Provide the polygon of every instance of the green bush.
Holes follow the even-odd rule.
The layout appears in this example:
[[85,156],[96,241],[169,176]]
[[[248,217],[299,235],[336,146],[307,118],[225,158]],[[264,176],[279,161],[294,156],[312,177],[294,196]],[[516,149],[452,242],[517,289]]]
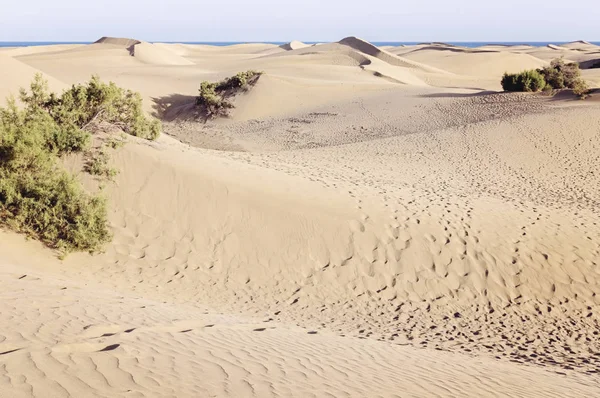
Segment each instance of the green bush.
[[537,70],[543,75],[548,85],[555,89],[563,89],[568,88],[573,90],[573,93],[582,98],[586,96],[589,91],[589,87],[585,81],[581,76],[580,68],[578,63],[566,63],[563,58],[559,58],[552,60],[549,66]]
[[501,82],[504,91],[520,91],[535,92],[543,89],[546,93],[552,90],[558,90],[567,88],[572,89],[574,93],[584,99],[589,91],[587,83],[582,79],[580,69],[578,63],[565,63],[564,58],[559,58],[552,61],[549,66],[535,70],[530,70],[522,72],[518,74],[509,74],[505,73]]
[[517,74],[511,74],[505,73],[501,82],[504,91],[515,92],[537,92],[543,89],[546,84],[542,75],[535,70],[528,70]]
[[103,84],[97,76],[92,76],[91,80],[85,84],[74,85],[59,96],[53,93],[49,94],[47,84],[40,75],[36,75],[29,94],[25,89],[21,89],[21,99],[30,111],[35,113],[46,112],[61,126],[64,132],[72,132],[78,129],[81,130],[92,131],[103,122],[118,128],[131,135],[147,139],[154,140],[160,135],[161,125],[158,120],[146,117],[143,112],[141,96],[129,90],[125,90],[117,86],[112,82]]
[[72,176],[58,166],[58,157],[59,151],[55,146],[53,133],[59,128],[54,120],[43,115],[32,113],[28,110],[18,110],[12,100],[7,108],[0,108],[0,222],[18,232],[24,233],[41,241],[65,254],[71,251],[81,250],[93,252],[100,250],[102,245],[110,240],[110,233],[108,227],[106,204],[104,198],[86,193]]
[[205,111],[208,117],[227,116],[229,109],[234,108],[233,104],[217,91],[218,83],[212,83],[205,81],[200,85],[199,95],[196,100],[196,104],[202,107]]
[[[19,110],[14,99],[9,99],[7,107],[0,109],[0,223],[41,241],[64,254],[74,251],[85,251],[96,252],[112,238],[108,226],[106,201],[102,196],[88,194],[76,179],[60,167],[60,155],[70,152],[81,152],[91,147],[91,134],[103,126],[120,129],[129,134],[149,139],[157,139],[161,128],[160,122],[144,117],[140,95],[120,88],[113,83],[104,84],[95,76],[85,85],[76,85],[59,95],[49,92],[47,82],[38,74],[28,90],[22,89],[19,96],[25,108]],[[90,158],[84,169],[92,174],[108,178],[113,178],[117,171],[108,166],[109,156],[103,147],[90,153]],[[108,140],[108,146],[115,148],[119,147],[119,142]]]
[[196,104],[201,107],[208,118],[212,118],[220,116],[228,116],[229,110],[235,108],[229,99],[237,94],[241,91],[246,91],[257,82],[263,72],[251,71],[241,72],[232,77],[227,78],[219,82],[214,83],[206,81],[201,83],[198,96],[196,99]]
[[581,98],[581,99],[585,99],[588,95],[590,92],[590,88],[586,82],[582,79],[579,79],[579,80],[575,82],[572,88],[574,94]]
[[252,70],[248,70],[250,71],[236,73],[236,75],[226,79],[218,83],[216,90],[219,92],[238,88],[247,89],[251,85],[255,83],[258,78],[262,75],[262,72]]
[[562,57],[551,61],[551,65],[537,70],[543,75],[546,82],[554,89],[573,88],[581,79],[581,75],[579,65],[576,63],[566,63]]

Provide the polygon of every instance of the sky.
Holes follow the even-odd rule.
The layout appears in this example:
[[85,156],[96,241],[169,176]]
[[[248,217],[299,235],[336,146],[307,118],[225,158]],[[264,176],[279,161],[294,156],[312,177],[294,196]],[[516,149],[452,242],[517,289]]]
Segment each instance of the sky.
[[518,41],[551,41],[560,42],[577,40],[600,41],[600,6],[597,0],[568,1],[564,0],[414,0],[410,1],[392,0],[161,0],[0,0],[0,41],[94,41],[103,36],[126,37],[149,41],[324,41],[335,41],[348,36],[357,36],[370,41]]

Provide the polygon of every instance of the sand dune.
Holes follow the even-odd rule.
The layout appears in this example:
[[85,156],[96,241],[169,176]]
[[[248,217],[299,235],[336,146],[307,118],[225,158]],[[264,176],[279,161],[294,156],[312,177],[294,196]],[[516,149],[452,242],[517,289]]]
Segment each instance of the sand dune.
[[[335,396],[351,395],[386,396],[427,396],[459,393],[464,396],[483,396],[491,386],[502,390],[504,396],[541,396],[559,394],[564,397],[593,395],[596,389],[584,378],[569,380],[549,375],[533,368],[518,372],[510,365],[434,351],[424,356],[420,350],[324,334],[309,335],[305,330],[229,316],[210,314],[192,307],[155,302],[132,295],[121,296],[94,284],[83,289],[71,280],[33,271],[23,277],[23,269],[3,263],[0,273],[3,282],[1,296],[4,308],[0,316],[4,326],[19,321],[21,338],[4,327],[2,333],[11,343],[1,345],[4,375],[26,374],[28,378],[2,378],[2,396],[18,397],[39,396],[100,396],[123,397],[133,395],[159,397],[175,396],[186,397],[212,396],[301,397],[328,394]],[[138,353],[152,353],[151,361]],[[74,303],[83,307],[85,311],[76,310]],[[451,385],[441,381],[447,379],[455,380]]]
[[481,50],[504,51],[510,51],[514,52],[527,51],[536,48],[536,47],[529,45],[508,45],[494,44],[492,45],[486,45],[477,47],[476,50]]
[[1,49],[0,54],[7,55],[13,57],[42,53],[47,53],[58,52],[73,49],[80,48],[86,45],[82,44],[56,44],[58,45],[38,46],[25,47],[3,48]]
[[443,71],[439,69],[433,68],[430,66],[417,63],[404,59],[382,50],[371,44],[363,40],[353,37],[349,37],[338,42],[341,44],[355,49],[363,53],[371,56],[391,65],[416,69],[428,72],[439,73],[443,73]]
[[98,44],[108,44],[125,47],[126,48],[142,43],[143,42],[135,39],[125,38],[107,37],[103,37],[93,43]]
[[114,61],[116,57],[123,58],[130,57],[129,64],[134,66],[136,61],[146,64],[155,65],[176,65],[180,66],[193,65],[195,64],[191,61],[163,46],[153,44],[132,39],[103,38],[90,45],[64,46],[58,48],[43,46],[34,51],[29,51],[23,50],[19,52],[14,52],[13,56],[22,56],[25,61],[34,62],[37,60],[47,60],[66,59],[86,61],[93,59],[99,60]]
[[48,82],[51,89],[59,92],[63,89],[67,87],[67,85],[61,81],[50,76],[44,74],[40,71],[25,64],[9,56],[4,55],[0,52],[0,68],[2,71],[2,78],[0,78],[0,101],[3,103],[6,98],[11,95],[17,97],[19,92],[19,87],[28,87],[36,74],[41,73]]
[[[435,43],[385,50],[352,36],[339,42],[305,47],[292,41],[288,48],[262,44],[223,46],[153,44],[127,39],[104,38],[92,45],[61,48],[49,47],[0,53],[0,94],[14,91],[41,70],[56,90],[95,74],[142,93],[148,110],[164,118],[166,135],[151,143],[130,137],[126,146],[111,153],[111,163],[121,171],[106,187],[114,239],[100,255],[74,254],[61,262],[54,252],[11,232],[0,231],[0,396],[278,397],[297,396],[399,397],[508,396],[597,396],[600,391],[599,286],[600,227],[598,102],[524,94],[495,93],[503,72],[543,66],[549,53],[593,55],[589,50],[487,46],[470,50]],[[255,87],[235,98],[231,118],[200,122],[190,117],[200,81],[216,81],[248,68],[265,71]],[[599,68],[582,72],[588,81],[600,83]],[[85,184],[96,184],[82,175]]]
[[450,50],[433,50],[425,48],[413,51],[409,53],[403,54],[404,58],[426,64],[435,66],[446,71],[458,74],[474,76],[482,76],[494,78],[501,75],[505,72],[513,73],[528,69],[540,68],[547,63],[528,54],[518,54],[510,52],[497,51],[469,52],[458,52]]
[[140,43],[131,47],[130,50],[132,56],[138,60],[147,64],[158,65],[177,65],[182,66],[195,64],[191,61],[170,51],[148,43]]
[[561,47],[569,49],[581,51],[585,51],[598,50],[600,47],[596,45],[590,43],[586,41],[573,41],[575,42],[565,43],[567,44],[562,44]]
[[296,50],[301,48],[305,48],[310,46],[306,44],[298,41],[293,41],[291,42],[280,46],[281,48],[287,51]]
[[194,65],[193,62],[172,51],[168,47],[153,44],[133,39],[107,37],[103,37],[95,42],[94,44],[108,45],[117,47],[121,47],[127,50],[131,56],[137,60],[146,64],[157,65],[177,65],[179,66]]

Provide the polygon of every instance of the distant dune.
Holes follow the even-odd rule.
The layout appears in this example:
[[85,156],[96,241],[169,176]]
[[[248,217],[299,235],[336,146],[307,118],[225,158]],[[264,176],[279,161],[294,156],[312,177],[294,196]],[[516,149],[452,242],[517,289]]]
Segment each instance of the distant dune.
[[195,63],[171,51],[149,43],[139,43],[130,47],[131,54],[140,61],[148,64],[157,65],[177,65],[181,66],[192,65]]
[[590,43],[589,42],[580,40],[581,41],[576,41],[565,44],[562,44],[561,47],[574,50],[583,51],[597,50],[600,49],[600,46],[595,45]]
[[433,68],[430,66],[417,63],[399,57],[386,51],[380,49],[374,45],[366,41],[353,37],[349,37],[340,41],[339,43],[355,49],[363,53],[374,57],[382,61],[391,65],[418,69],[431,72],[442,72],[441,70]]
[[[432,65],[450,72],[463,75],[482,76],[492,78],[500,76],[505,72],[517,72],[527,69],[537,68],[546,65],[545,62],[528,54],[516,53],[504,51],[479,50],[463,51],[459,51],[448,49],[433,49],[425,47],[408,53],[404,53],[402,57],[428,65]],[[440,53],[444,53],[442,57]]]
[[287,51],[295,50],[308,47],[310,46],[306,44],[299,41],[293,41],[286,44],[280,46],[280,48],[281,48]]
[[0,70],[2,71],[0,79],[0,105],[4,106],[4,100],[11,95],[18,97],[20,87],[28,87],[36,74],[41,74],[48,81],[50,89],[59,92],[69,86],[61,81],[48,75],[43,73],[39,70],[9,56],[4,55],[0,52]]
[[126,47],[129,47],[142,43],[141,41],[133,39],[127,38],[104,37],[101,38],[94,42],[96,44],[109,44]]

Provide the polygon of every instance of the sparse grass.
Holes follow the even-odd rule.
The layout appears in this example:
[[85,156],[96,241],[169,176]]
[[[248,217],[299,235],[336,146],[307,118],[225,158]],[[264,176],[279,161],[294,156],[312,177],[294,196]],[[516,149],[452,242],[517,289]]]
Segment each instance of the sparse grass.
[[[37,74],[29,90],[21,89],[20,98],[24,105],[23,109],[18,108],[14,99],[9,99],[6,107],[0,107],[0,224],[39,240],[60,252],[61,256],[73,251],[98,252],[111,238],[107,217],[106,199],[100,194],[91,194],[85,191],[77,179],[60,167],[60,157],[66,153],[87,151],[91,145],[91,135],[98,127],[97,123],[109,124],[130,134],[149,139],[155,139],[160,132],[160,122],[144,117],[139,94],[124,90],[111,83],[105,85],[95,76],[87,84],[74,86],[59,96],[48,91],[47,83]],[[103,146],[96,152],[92,151],[90,161],[84,168],[92,174],[113,179],[117,171],[109,166],[109,155]],[[107,147],[118,148],[125,140],[108,140]]]
[[255,84],[263,73],[261,72],[249,70],[249,71],[239,73],[234,76],[227,78],[219,82],[210,82],[206,81],[202,82],[199,90],[199,94],[196,100],[196,104],[202,108],[207,118],[212,118],[229,115],[229,110],[235,108],[229,99],[240,92],[246,91]]

